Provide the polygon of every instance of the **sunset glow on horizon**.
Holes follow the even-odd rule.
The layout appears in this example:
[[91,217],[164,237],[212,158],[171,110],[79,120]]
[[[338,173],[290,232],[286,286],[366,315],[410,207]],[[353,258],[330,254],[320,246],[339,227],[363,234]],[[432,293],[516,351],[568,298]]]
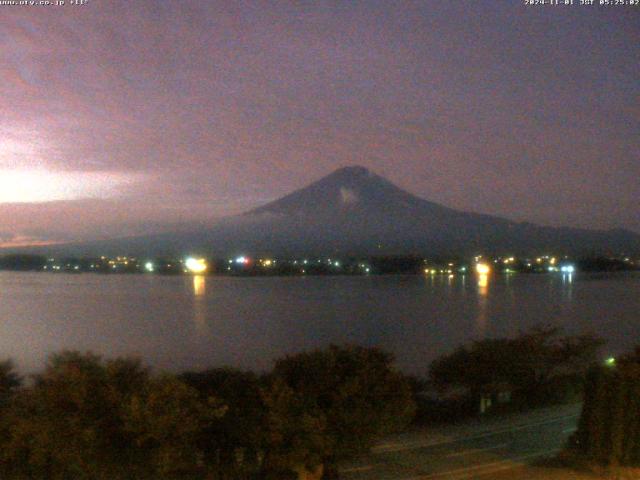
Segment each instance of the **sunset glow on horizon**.
[[89,198],[107,198],[116,194],[118,188],[131,183],[131,179],[116,173],[92,172],[56,172],[44,169],[21,170],[17,169],[0,169],[0,204],[21,203],[38,203]]

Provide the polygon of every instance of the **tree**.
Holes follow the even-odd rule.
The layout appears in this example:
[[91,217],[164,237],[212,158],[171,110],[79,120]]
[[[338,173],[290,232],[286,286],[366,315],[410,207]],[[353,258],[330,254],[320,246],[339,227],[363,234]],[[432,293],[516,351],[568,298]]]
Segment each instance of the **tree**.
[[458,386],[466,387],[471,395],[477,397],[496,394],[499,389],[508,388],[523,401],[530,404],[540,403],[558,395],[557,391],[568,385],[581,382],[588,368],[595,360],[598,349],[603,344],[602,340],[591,335],[559,336],[559,329],[552,327],[537,327],[514,338],[487,339],[474,342],[470,345],[460,347],[452,353],[438,358],[431,364],[429,373],[431,381],[442,389]]
[[391,356],[376,348],[350,347],[332,347],[327,349],[288,357],[278,361],[272,374],[262,379],[251,373],[227,369],[216,369],[201,373],[153,376],[138,360],[118,358],[106,361],[92,353],[64,352],[50,356],[43,372],[35,376],[32,385],[17,390],[19,379],[8,362],[0,363],[0,387],[5,393],[6,404],[0,419],[0,478],[93,479],[162,479],[175,478],[256,479],[306,479],[335,478],[337,460],[367,449],[382,435],[406,424],[413,414],[414,406],[408,380],[395,370]]
[[266,411],[264,426],[264,459],[261,470],[261,476],[266,480],[317,478],[323,473],[323,460],[331,450],[332,440],[328,434],[325,417],[319,408],[311,406],[301,393],[294,392],[281,378],[275,378],[269,386],[263,390],[263,398]]
[[236,480],[248,477],[259,470],[264,446],[264,430],[266,407],[262,397],[262,382],[254,373],[241,371],[230,368],[219,368],[200,372],[188,372],[180,375],[180,379],[199,392],[201,400],[214,396],[227,406],[225,415],[217,419],[201,432],[199,443],[209,463],[215,464],[222,477]]
[[212,417],[221,414],[220,406],[213,400],[207,404],[201,402],[196,391],[171,376],[153,377],[137,360],[121,359],[106,361],[91,353],[63,352],[50,357],[43,373],[35,376],[33,385],[16,393],[9,404],[4,421],[2,447],[0,454],[0,476],[6,478],[91,479],[167,478],[187,470],[199,473],[203,468],[197,461],[201,455],[197,447],[198,435]]
[[640,355],[640,347],[634,352],[621,358],[613,365],[595,367],[589,372],[582,411],[577,430],[571,441],[574,448],[592,461],[606,465],[640,466]]
[[197,391],[169,374],[148,381],[142,390],[135,393],[125,408],[124,417],[124,430],[132,435],[134,445],[141,456],[142,464],[147,465],[154,478],[172,478],[198,474],[204,470],[203,453],[198,447],[199,434],[215,419],[225,414],[225,407],[211,396],[206,403],[201,402]]
[[0,256],[0,269],[25,271],[32,270],[42,270],[48,260],[45,257],[37,255],[21,254],[8,254],[6,255]]
[[0,362],[0,409],[4,406],[11,396],[21,384],[22,380],[19,375],[15,372],[13,362],[9,359],[4,361]]
[[330,441],[323,461],[327,478],[335,474],[335,466],[338,460],[367,450],[383,435],[405,426],[413,417],[415,407],[408,380],[393,367],[393,356],[379,349],[354,346],[339,347],[333,346],[326,349],[289,356],[276,362],[273,374],[298,395],[306,411],[321,414],[326,424],[326,433]]
[[16,397],[10,412],[9,434],[3,450],[3,460],[14,469],[13,473],[40,478],[105,478],[112,471],[107,467],[117,465],[115,451],[126,450],[126,439],[118,435],[118,402],[109,387],[107,373],[98,356],[73,352],[64,352],[51,357],[43,373],[35,377],[35,385]]

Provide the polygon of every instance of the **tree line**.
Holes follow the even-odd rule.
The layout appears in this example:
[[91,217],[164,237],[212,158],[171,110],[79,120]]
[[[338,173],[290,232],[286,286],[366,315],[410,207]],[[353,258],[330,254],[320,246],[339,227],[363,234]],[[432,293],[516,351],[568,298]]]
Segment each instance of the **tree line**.
[[[136,358],[105,359],[94,354],[67,351],[51,355],[42,371],[26,380],[17,374],[10,361],[0,362],[0,479],[159,479],[182,478],[205,479],[336,479],[341,461],[368,451],[379,439],[416,421],[429,424],[479,414],[489,404],[488,413],[506,408],[516,409],[580,399],[586,380],[585,409],[576,441],[586,453],[600,459],[617,458],[637,461],[637,437],[640,427],[637,362],[622,358],[614,370],[595,369],[602,340],[592,335],[563,335],[554,327],[538,327],[511,338],[483,339],[463,346],[435,360],[429,368],[429,380],[423,381],[405,376],[395,368],[393,356],[381,349],[356,346],[336,346],[287,356],[276,361],[272,370],[264,375],[225,367],[179,374],[154,374]],[[612,451],[604,447],[609,437],[616,439]],[[438,391],[438,400],[424,394],[428,391]],[[635,435],[635,447],[628,447],[629,435]]]
[[161,478],[234,479],[337,478],[337,461],[364,451],[383,435],[405,426],[412,418],[415,408],[408,380],[393,367],[393,357],[378,348],[334,347],[290,356],[277,361],[272,372],[262,375],[225,368],[174,375],[166,374],[154,375],[137,360],[124,358],[105,360],[91,353],[63,352],[51,356],[42,372],[33,377],[30,385],[23,385],[9,361],[0,364],[0,478],[17,479],[157,479]]

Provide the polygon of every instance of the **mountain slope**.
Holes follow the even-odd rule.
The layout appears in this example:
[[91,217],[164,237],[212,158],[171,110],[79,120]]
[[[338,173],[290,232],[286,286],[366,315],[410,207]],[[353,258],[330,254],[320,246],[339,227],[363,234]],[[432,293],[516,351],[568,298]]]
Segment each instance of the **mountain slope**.
[[511,251],[515,253],[548,250],[560,250],[574,253],[640,251],[640,236],[627,230],[597,231],[580,229],[543,227],[527,223],[519,223],[492,216],[454,210],[412,195],[362,167],[343,168],[304,188],[227,222],[228,228],[235,224],[235,233],[227,238],[245,246],[251,250],[278,250],[351,253],[416,253],[431,254]]
[[347,167],[338,170],[320,180],[277,200],[240,215],[227,218],[209,228],[187,233],[156,235],[81,246],[80,251],[85,254],[97,251],[138,254],[182,254],[189,252],[218,255],[232,255],[241,253],[282,255],[313,254],[422,254],[426,255],[447,254],[503,253],[564,252],[575,254],[588,253],[640,253],[640,235],[626,230],[601,231],[569,228],[555,228],[515,222],[493,216],[457,211],[412,195],[362,167]]

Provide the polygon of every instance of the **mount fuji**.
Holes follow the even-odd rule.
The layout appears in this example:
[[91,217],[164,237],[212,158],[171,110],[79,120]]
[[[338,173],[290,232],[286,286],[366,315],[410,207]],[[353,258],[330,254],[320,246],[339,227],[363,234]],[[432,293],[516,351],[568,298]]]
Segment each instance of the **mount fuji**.
[[389,254],[454,255],[485,253],[502,253],[525,254],[548,251],[558,253],[583,254],[640,253],[640,235],[627,230],[594,230],[542,226],[524,222],[517,222],[494,216],[455,210],[410,194],[364,167],[354,166],[342,168],[303,188],[274,201],[239,215],[226,218],[208,227],[185,233],[170,233],[76,245],[73,251],[85,254],[101,251],[145,255],[172,255],[190,253],[225,256],[243,253],[254,255],[308,255],[317,254],[362,255]]

